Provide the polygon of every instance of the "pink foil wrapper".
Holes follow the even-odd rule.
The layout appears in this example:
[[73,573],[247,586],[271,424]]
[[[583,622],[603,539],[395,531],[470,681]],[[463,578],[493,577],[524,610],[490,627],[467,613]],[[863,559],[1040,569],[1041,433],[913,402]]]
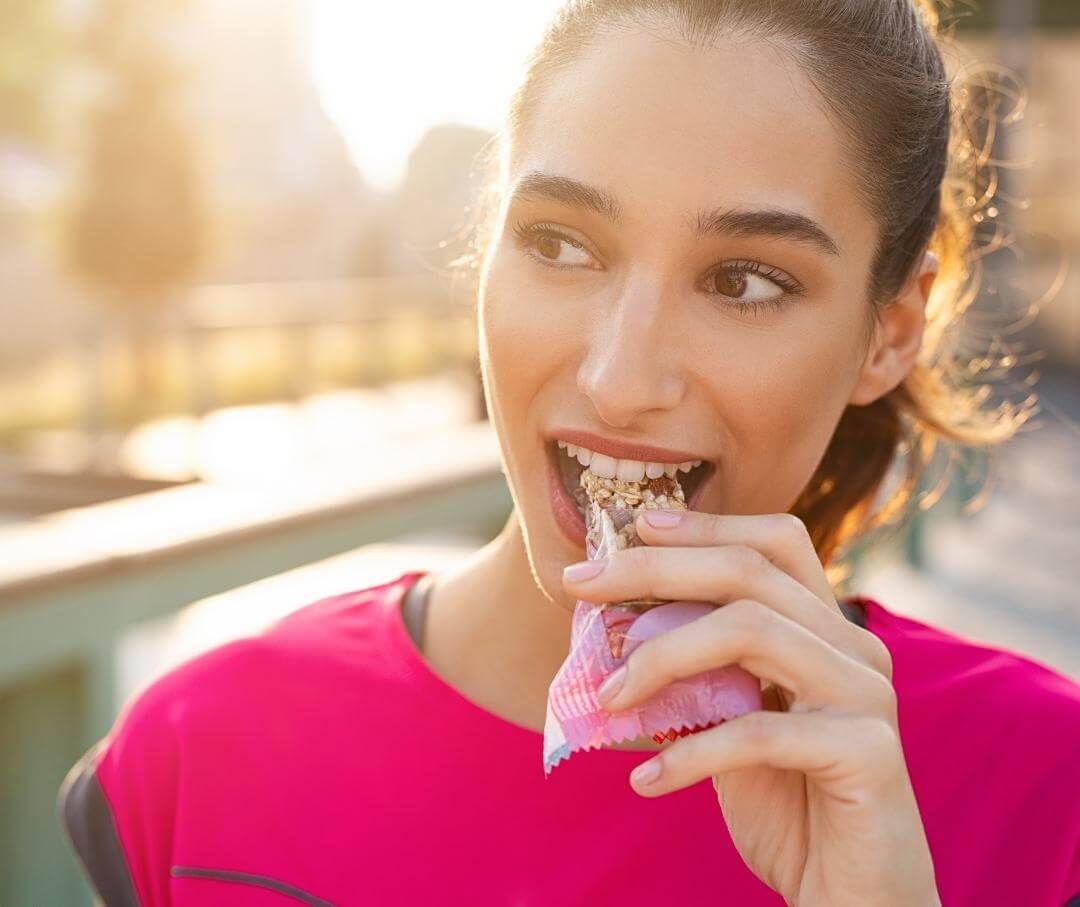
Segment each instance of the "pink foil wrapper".
[[[647,600],[599,604],[578,599],[572,618],[570,652],[550,685],[544,733],[543,760],[545,773],[574,753],[650,735],[657,743],[701,730],[762,707],[760,680],[737,665],[728,665],[670,683],[639,705],[621,712],[608,712],[600,706],[595,693],[604,679],[624,663],[634,649],[647,638],[703,616],[717,607],[710,602]],[[613,508],[605,509],[592,502],[586,508],[586,555],[591,560],[607,556],[619,547],[631,547],[643,544],[632,529],[637,510]]]

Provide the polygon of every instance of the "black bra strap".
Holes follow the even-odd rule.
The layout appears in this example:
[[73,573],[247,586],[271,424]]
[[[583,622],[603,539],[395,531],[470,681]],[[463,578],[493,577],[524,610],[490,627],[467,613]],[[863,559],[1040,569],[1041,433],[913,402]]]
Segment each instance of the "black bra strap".
[[402,614],[405,625],[416,646],[419,651],[424,652],[424,632],[427,607],[434,578],[433,573],[429,572],[422,575],[406,592],[402,607]]
[[865,629],[866,627],[865,608],[857,597],[845,598],[838,599],[839,606],[843,614],[852,622]]

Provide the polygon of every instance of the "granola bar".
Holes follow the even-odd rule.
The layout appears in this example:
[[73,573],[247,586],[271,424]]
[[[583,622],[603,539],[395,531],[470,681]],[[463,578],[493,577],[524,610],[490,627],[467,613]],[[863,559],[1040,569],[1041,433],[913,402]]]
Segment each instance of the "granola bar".
[[[587,528],[598,527],[597,532],[603,533],[610,520],[614,532],[608,543],[619,550],[639,544],[634,524],[637,512],[644,509],[686,510],[685,494],[677,478],[665,475],[655,478],[646,477],[639,481],[627,481],[599,476],[586,467],[582,472],[574,497],[584,511]],[[599,537],[594,542],[599,545]]]
[[[626,662],[635,647],[646,639],[712,612],[714,603],[648,597],[618,602],[596,602],[578,599],[572,619],[570,651],[550,686],[544,733],[543,761],[545,773],[573,753],[649,735],[656,743],[677,738],[762,707],[760,681],[739,665],[727,665],[673,681],[642,703],[616,713],[603,709],[596,698],[601,682]],[[643,545],[633,525],[639,511],[647,509],[688,510],[682,488],[673,476],[627,483],[598,476],[585,468],[574,496],[584,511],[586,554],[590,560],[607,557],[620,549]]]

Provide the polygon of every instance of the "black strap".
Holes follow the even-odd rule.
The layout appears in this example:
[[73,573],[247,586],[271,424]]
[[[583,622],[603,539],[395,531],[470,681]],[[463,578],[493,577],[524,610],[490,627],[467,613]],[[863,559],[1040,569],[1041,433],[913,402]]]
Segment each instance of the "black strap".
[[402,606],[402,615],[407,629],[415,645],[420,652],[424,652],[424,633],[426,625],[427,608],[430,597],[430,591],[434,583],[434,576],[431,572],[423,574],[406,592]]
[[104,742],[99,742],[86,753],[68,773],[58,793],[58,810],[61,823],[88,879],[106,907],[139,907],[133,882],[118,835],[115,822],[96,775],[97,757]]
[[839,599],[838,603],[844,615],[852,622],[865,629],[866,628],[865,613],[865,607],[861,602],[857,596],[851,598]]

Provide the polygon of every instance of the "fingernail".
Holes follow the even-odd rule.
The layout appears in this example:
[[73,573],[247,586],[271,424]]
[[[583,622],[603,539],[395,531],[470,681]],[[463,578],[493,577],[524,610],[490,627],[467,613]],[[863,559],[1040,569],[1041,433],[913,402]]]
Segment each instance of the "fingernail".
[[607,677],[600,686],[597,691],[597,699],[602,705],[610,701],[621,688],[625,680],[626,674],[626,667],[624,664]]
[[659,758],[654,758],[636,767],[632,772],[630,777],[631,783],[637,786],[645,786],[654,782],[658,779],[661,773],[661,766]]
[[607,562],[603,559],[579,562],[568,566],[564,568],[564,578],[569,581],[574,582],[578,582],[591,579],[598,575],[604,570]]
[[655,528],[670,528],[676,526],[680,523],[682,517],[681,512],[676,511],[656,509],[645,511],[645,518],[649,525]]

